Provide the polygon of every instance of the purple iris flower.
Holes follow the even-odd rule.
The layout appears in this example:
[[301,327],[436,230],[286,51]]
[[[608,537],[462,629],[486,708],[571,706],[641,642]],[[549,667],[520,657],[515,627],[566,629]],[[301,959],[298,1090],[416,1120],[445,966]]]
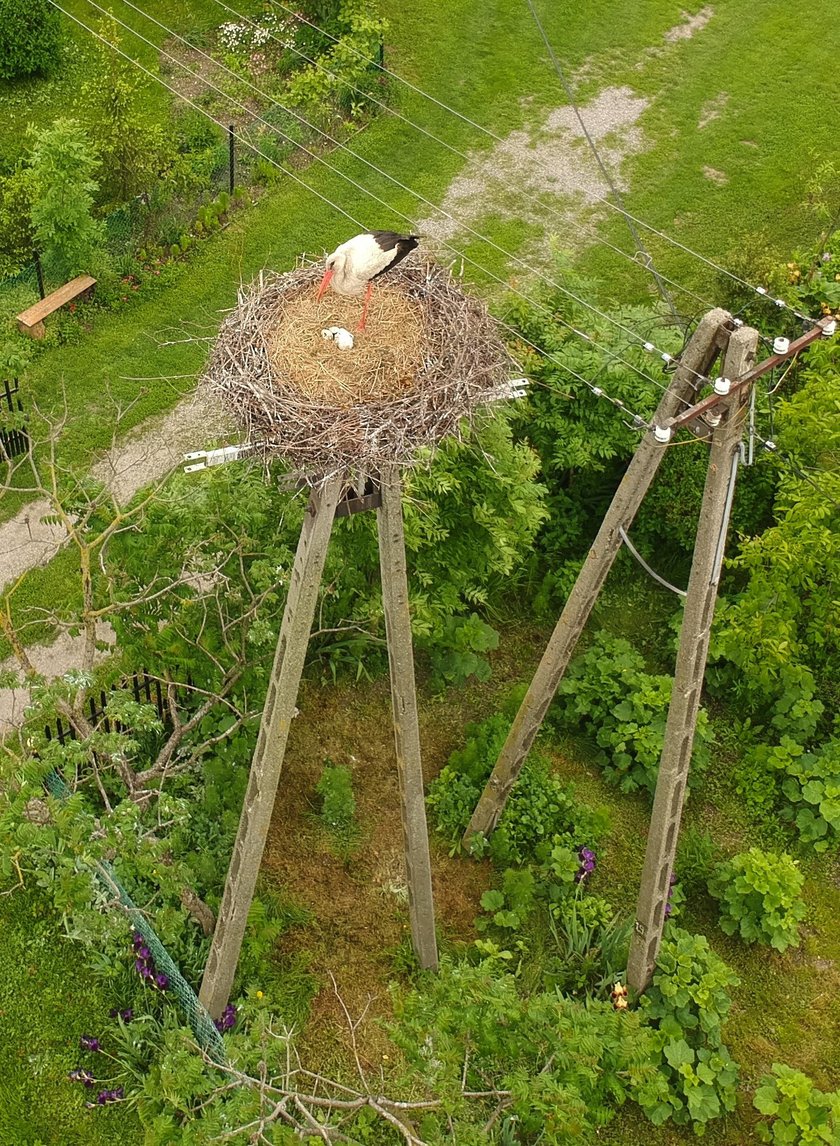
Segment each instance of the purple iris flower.
[[94,1076],[88,1070],[81,1068],[77,1068],[69,1072],[68,1077],[70,1081],[77,1082],[81,1082],[87,1087],[92,1087],[95,1081]]
[[83,1035],[80,1039],[80,1045],[83,1050],[98,1052],[101,1049],[99,1040],[96,1038],[91,1036]]
[[126,1008],[120,1012],[120,1018],[124,1021],[122,1022],[128,1023],[132,1021],[134,1016],[133,1008]]
[[132,942],[135,948],[137,948],[144,945],[145,941],[144,937],[140,932],[135,932],[133,935]]
[[161,990],[167,989],[169,982],[169,977],[163,972],[159,972],[154,975],[154,984]]
[[581,864],[574,878],[576,883],[582,882],[596,870],[596,855],[594,851],[587,847],[580,847],[578,854]]
[[99,1092],[96,1099],[96,1103],[86,1103],[86,1107],[92,1107],[96,1105],[105,1105],[122,1100],[124,1097],[124,1088],[120,1086],[113,1089],[106,1089]]
[[215,1025],[221,1033],[230,1029],[235,1025],[237,1013],[237,1008],[232,1004],[228,1004],[224,1009],[219,1019],[215,1021]]
[[153,973],[150,967],[146,961],[138,958],[135,962],[135,968],[142,978],[150,979]]

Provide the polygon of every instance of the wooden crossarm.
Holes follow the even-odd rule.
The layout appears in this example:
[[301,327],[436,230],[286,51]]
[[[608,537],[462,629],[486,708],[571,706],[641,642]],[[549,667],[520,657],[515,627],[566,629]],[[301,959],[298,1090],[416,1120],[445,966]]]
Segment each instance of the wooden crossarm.
[[41,300],[16,316],[19,330],[37,337],[43,337],[44,333],[43,320],[66,304],[81,296],[89,293],[96,284],[96,279],[89,275],[80,275],[51,293]]

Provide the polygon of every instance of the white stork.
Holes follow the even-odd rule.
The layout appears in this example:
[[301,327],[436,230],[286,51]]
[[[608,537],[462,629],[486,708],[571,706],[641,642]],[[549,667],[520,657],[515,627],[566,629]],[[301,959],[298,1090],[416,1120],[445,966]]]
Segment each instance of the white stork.
[[341,245],[326,259],[326,268],[317,295],[319,301],[329,285],[340,296],[366,296],[358,329],[364,331],[368,307],[373,289],[373,280],[394,267],[419,245],[418,235],[403,235],[390,231],[373,231],[357,235]]

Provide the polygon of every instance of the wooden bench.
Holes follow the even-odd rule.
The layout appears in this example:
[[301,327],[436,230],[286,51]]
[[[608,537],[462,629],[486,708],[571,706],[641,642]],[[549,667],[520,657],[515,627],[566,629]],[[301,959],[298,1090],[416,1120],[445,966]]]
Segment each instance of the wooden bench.
[[88,275],[80,275],[16,316],[18,327],[21,332],[39,340],[45,337],[44,319],[66,304],[78,298],[88,297],[96,284],[96,279]]

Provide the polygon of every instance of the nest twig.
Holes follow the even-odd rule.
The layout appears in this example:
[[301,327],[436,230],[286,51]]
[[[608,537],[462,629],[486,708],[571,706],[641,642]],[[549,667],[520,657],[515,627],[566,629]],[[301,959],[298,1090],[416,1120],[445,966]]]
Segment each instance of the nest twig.
[[464,294],[448,270],[429,262],[401,264],[376,284],[365,333],[357,334],[354,348],[345,351],[321,337],[321,329],[335,324],[354,331],[361,312],[361,301],[328,294],[319,304],[314,299],[322,268],[311,265],[261,279],[240,295],[240,303],[223,322],[203,379],[210,392],[235,416],[256,453],[267,459],[280,456],[303,475],[350,470],[375,474],[385,463],[410,464],[418,450],[458,432],[462,419],[471,419],[478,406],[488,401],[496,387],[507,379],[513,364],[483,303]]

